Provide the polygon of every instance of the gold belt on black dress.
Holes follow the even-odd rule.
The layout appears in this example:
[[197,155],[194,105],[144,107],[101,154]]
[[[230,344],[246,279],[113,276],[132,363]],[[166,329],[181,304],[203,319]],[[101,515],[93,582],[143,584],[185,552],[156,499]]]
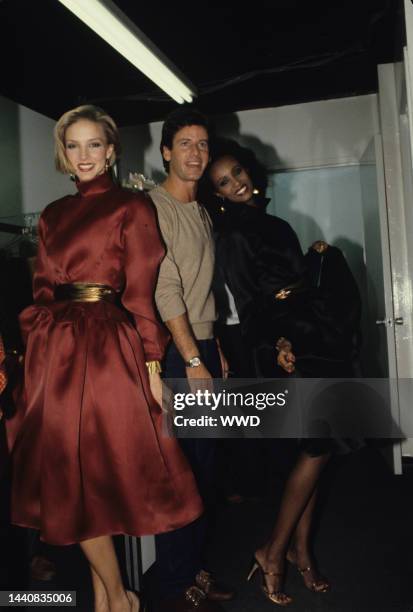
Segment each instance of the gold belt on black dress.
[[56,301],[65,301],[92,302],[106,301],[112,303],[114,303],[116,299],[116,292],[112,287],[102,284],[77,282],[79,283],[62,284],[55,287],[54,296]]

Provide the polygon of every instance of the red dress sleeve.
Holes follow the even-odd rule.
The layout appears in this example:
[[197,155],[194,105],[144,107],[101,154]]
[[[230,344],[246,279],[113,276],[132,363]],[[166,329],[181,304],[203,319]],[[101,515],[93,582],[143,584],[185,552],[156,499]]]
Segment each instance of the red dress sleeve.
[[33,295],[35,303],[45,303],[54,301],[54,283],[53,283],[49,260],[46,252],[45,241],[45,222],[42,214],[39,221],[38,230],[39,241],[33,280]]
[[133,314],[138,332],[142,340],[146,361],[162,360],[169,337],[166,329],[157,317],[154,300],[154,296],[160,263],[166,253],[160,237],[154,207],[147,197],[143,195],[129,204],[123,229],[124,251],[125,287],[122,298],[123,305]]

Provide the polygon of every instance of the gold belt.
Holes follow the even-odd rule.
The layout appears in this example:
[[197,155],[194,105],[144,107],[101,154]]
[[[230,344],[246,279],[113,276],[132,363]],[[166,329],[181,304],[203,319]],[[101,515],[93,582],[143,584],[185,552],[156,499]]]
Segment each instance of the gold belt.
[[114,303],[116,299],[116,291],[109,286],[96,283],[79,283],[62,284],[55,287],[54,296],[56,301],[63,301],[94,302],[105,301]]

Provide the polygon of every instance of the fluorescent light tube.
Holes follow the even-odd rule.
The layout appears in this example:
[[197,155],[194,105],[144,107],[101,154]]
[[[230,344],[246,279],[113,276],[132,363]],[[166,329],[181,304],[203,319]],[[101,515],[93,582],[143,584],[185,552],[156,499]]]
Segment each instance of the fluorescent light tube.
[[65,7],[73,13],[164,91],[178,103],[191,102],[195,93],[195,88],[145,35],[111,0],[59,0]]

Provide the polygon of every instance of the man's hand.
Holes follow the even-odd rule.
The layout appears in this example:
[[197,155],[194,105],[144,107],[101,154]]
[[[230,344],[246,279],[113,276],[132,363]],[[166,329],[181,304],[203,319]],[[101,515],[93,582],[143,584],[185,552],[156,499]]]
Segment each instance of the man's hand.
[[204,391],[206,390],[213,391],[213,380],[211,375],[205,365],[201,362],[199,366],[191,368],[192,367],[186,367],[186,372],[190,389],[194,393],[198,390]]
[[[187,313],[165,322],[171,334],[174,342],[184,361],[189,362],[192,358],[200,356],[200,352],[189,321]],[[186,367],[186,374],[191,391],[195,393],[198,389],[205,390],[213,390],[213,382],[212,377],[205,365],[201,362],[200,366],[192,367]]]

